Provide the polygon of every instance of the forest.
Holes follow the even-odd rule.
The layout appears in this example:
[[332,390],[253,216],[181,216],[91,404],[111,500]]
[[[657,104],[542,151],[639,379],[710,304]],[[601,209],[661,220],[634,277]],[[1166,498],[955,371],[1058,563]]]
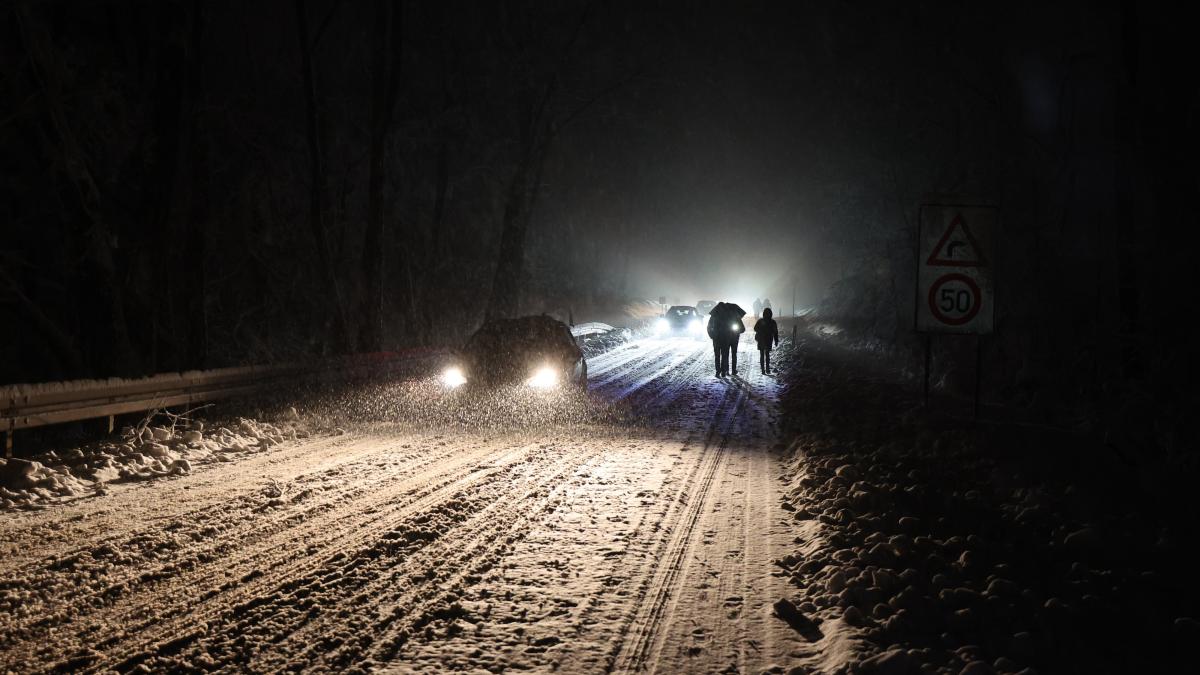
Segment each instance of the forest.
[[[458,343],[486,317],[545,312],[565,318],[639,298],[706,293],[750,269],[777,298],[790,292],[873,347],[917,368],[924,341],[912,326],[916,219],[920,203],[948,196],[996,206],[1002,215],[996,334],[934,341],[934,367],[945,386],[965,390],[979,348],[985,396],[1057,425],[1113,428],[1115,444],[1170,453],[1184,444],[1172,422],[1194,403],[1195,356],[1188,324],[1196,306],[1190,270],[1197,190],[1197,86],[1187,31],[1167,3],[988,3],[950,12],[944,3],[898,6],[649,3],[278,0],[259,2],[113,0],[102,2],[12,2],[0,9],[0,224],[0,303],[8,329],[0,333],[0,383],[130,375]],[[1157,420],[1148,436],[1118,439],[1139,421]]]

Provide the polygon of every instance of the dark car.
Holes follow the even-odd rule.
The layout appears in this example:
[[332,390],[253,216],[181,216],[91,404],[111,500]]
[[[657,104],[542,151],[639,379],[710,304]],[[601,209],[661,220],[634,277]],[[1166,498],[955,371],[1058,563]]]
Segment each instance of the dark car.
[[701,300],[697,302],[696,309],[701,316],[707,317],[713,308],[717,305],[717,301],[707,300]]
[[586,389],[587,363],[566,324],[544,315],[488,321],[476,332],[459,352],[455,363],[442,373],[442,382],[452,388],[467,384],[486,386],[521,384],[536,388],[547,389],[569,384]]
[[682,335],[694,337],[704,336],[705,318],[699,313],[695,307],[687,306],[672,306],[664,313],[663,317],[657,319],[653,327],[654,333],[659,336],[674,335]]

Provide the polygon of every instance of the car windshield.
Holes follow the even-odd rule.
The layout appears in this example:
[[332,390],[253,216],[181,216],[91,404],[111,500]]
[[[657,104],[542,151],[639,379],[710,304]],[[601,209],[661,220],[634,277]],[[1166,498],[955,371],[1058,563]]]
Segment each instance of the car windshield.
[[696,311],[695,308],[688,306],[675,306],[670,308],[667,312],[668,316],[677,317],[687,317],[695,315]]

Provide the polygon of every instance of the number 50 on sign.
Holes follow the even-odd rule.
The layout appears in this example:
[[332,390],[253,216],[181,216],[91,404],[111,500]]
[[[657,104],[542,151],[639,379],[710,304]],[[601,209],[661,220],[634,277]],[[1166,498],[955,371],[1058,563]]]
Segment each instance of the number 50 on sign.
[[995,303],[995,244],[998,226],[998,214],[994,208],[982,206],[928,204],[921,206],[918,236],[918,265],[915,322],[917,331],[968,334],[984,334],[993,332]]

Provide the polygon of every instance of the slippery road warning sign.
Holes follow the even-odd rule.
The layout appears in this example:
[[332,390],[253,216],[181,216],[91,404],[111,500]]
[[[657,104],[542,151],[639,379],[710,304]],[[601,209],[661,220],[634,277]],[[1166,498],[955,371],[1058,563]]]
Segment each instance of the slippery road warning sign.
[[918,241],[919,250],[916,307],[916,330],[926,332],[984,334],[992,332],[994,323],[994,244],[998,219],[996,210],[990,207],[950,205],[923,205],[920,210]]

